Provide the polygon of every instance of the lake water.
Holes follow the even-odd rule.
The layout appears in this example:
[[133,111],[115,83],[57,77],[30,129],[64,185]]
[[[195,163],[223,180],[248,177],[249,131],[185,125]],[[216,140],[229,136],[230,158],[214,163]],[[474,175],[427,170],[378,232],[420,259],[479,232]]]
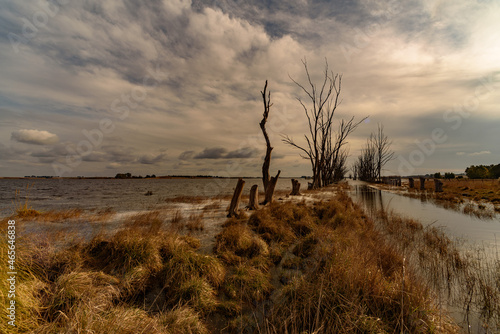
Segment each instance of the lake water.
[[[24,204],[26,195],[29,194],[29,205],[35,210],[55,210],[76,208],[87,209],[102,209],[111,208],[119,212],[153,209],[156,205],[164,203],[165,199],[180,196],[205,196],[232,195],[237,182],[237,179],[221,179],[215,178],[213,179],[0,179],[0,216],[4,217],[12,214],[17,200]],[[259,177],[251,179],[245,179],[246,183],[243,194],[248,194],[253,184],[259,184],[259,191],[263,190],[262,181]],[[280,178],[276,186],[276,190],[291,190],[291,178]],[[301,189],[307,189],[307,179],[298,179],[301,183]],[[153,196],[144,196],[147,191],[152,191]],[[29,193],[25,188],[30,185]],[[20,192],[16,200],[16,191]]]

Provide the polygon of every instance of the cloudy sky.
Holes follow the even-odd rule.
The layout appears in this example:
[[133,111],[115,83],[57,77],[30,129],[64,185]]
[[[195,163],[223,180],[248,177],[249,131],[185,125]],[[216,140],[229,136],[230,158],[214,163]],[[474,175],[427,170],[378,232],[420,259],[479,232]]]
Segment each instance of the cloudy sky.
[[0,176],[47,175],[78,176],[113,176],[118,173],[166,175],[170,174],[259,175],[265,148],[259,126],[263,111],[260,91],[268,79],[272,103],[268,126],[273,146],[272,174],[279,168],[286,177],[310,174],[308,161],[300,158],[297,151],[281,142],[280,134],[287,134],[300,143],[307,128],[304,113],[296,98],[305,98],[289,77],[304,83],[305,77],[301,60],[306,59],[313,79],[319,83],[327,58],[331,70],[342,75],[342,102],[336,119],[370,116],[349,139],[351,162],[358,154],[367,137],[382,123],[393,144],[397,159],[388,164],[386,174],[428,173],[438,171],[463,172],[468,165],[500,163],[500,3],[495,0],[406,0],[402,1],[338,0],[334,1],[302,0],[283,1],[175,0],[134,1],[130,0],[52,0],[0,1]]

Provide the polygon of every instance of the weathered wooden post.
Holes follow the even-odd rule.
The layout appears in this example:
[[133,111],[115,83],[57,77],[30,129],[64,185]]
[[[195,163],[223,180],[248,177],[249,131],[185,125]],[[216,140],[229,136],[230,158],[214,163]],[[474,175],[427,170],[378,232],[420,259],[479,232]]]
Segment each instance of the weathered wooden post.
[[443,182],[437,179],[434,179],[435,187],[435,192],[443,192]]
[[409,188],[414,188],[414,179],[412,178],[407,179],[409,180]]
[[240,178],[237,184],[230,204],[229,211],[227,216],[228,218],[239,215],[238,214],[240,201],[241,201],[241,196],[245,182],[244,180]]
[[266,190],[265,191],[265,198],[263,203],[261,204],[266,205],[267,203],[271,203],[273,200],[273,196],[275,187],[278,180],[279,176],[281,172],[279,169],[278,172],[276,176],[275,177],[271,177]]
[[292,193],[291,191],[290,195],[300,195],[300,187],[301,185],[299,181],[295,179],[293,179],[291,180],[292,184]]
[[250,190],[249,203],[247,207],[250,210],[255,210],[259,209],[258,200],[258,185],[253,185]]
[[420,190],[425,190],[425,178],[423,177],[419,177],[420,183]]

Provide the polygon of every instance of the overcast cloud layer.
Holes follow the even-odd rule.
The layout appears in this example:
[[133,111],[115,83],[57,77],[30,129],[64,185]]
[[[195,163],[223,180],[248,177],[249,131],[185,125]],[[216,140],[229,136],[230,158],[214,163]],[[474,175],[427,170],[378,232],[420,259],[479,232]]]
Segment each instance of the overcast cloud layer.
[[306,59],[314,80],[319,81],[327,58],[331,70],[343,74],[342,103],[338,110],[338,117],[370,117],[349,140],[351,161],[357,156],[367,137],[382,123],[398,158],[387,166],[386,174],[409,174],[451,171],[462,172],[468,165],[500,163],[500,113],[500,4],[494,0],[398,1],[341,0],[337,1],[220,1],[186,0],[146,1],[12,1],[0,1],[0,176],[47,175],[113,176],[117,173],[166,175],[170,174],[259,175],[265,147],[259,125],[263,110],[260,92],[268,79],[272,103],[268,126],[274,148],[271,169],[289,176],[310,174],[308,161],[300,158],[297,151],[281,142],[280,134],[287,134],[300,142],[307,129],[302,108],[296,99],[301,93],[288,76],[302,83],[305,78],[301,59]]

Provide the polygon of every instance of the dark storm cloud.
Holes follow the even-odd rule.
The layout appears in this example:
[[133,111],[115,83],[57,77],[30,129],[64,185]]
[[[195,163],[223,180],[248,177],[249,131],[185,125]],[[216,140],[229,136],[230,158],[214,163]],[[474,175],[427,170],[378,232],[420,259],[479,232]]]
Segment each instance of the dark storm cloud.
[[194,159],[245,159],[252,158],[257,156],[257,152],[254,148],[246,147],[228,152],[225,148],[219,147],[215,147],[213,148],[206,148],[201,152],[195,155],[192,151],[183,152],[179,157],[179,159],[184,160],[190,159],[192,157]]
[[160,163],[161,162],[167,161],[167,154],[165,153],[161,153],[157,155],[144,155],[140,157],[139,156],[138,162],[142,164],[147,164],[147,165]]
[[249,147],[245,147],[240,149],[228,152],[225,156],[226,159],[238,158],[239,159],[246,159],[254,157],[258,156],[257,155],[257,151],[253,148]]
[[220,147],[216,147],[212,148],[206,148],[201,152],[197,154],[192,158],[196,159],[220,159],[225,158],[225,153],[228,151],[224,148]]

